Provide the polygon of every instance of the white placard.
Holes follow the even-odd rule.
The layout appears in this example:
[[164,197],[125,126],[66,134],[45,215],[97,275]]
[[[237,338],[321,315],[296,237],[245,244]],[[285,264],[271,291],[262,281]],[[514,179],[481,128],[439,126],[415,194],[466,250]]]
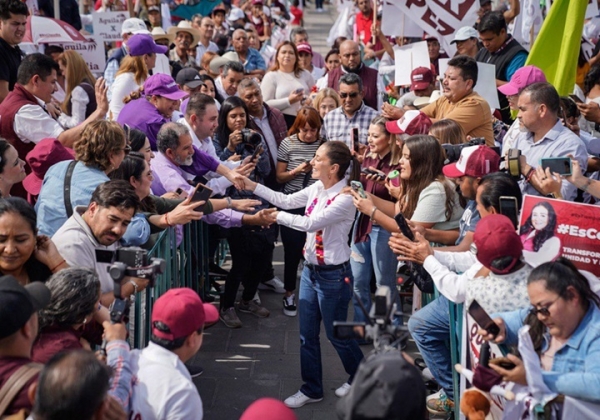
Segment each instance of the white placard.
[[[495,66],[496,65],[477,62],[478,68],[478,80],[473,90],[476,92],[487,101],[491,109],[499,109],[500,107],[496,85]],[[448,61],[451,59],[439,59],[440,76],[442,79],[448,66]]]
[[97,42],[93,36],[88,36],[89,42],[71,43],[60,44],[66,50],[71,49],[78,52],[86,62],[92,73],[96,76],[102,75],[104,72],[106,62],[105,57],[105,53],[104,42],[102,41]]
[[401,86],[410,85],[411,83],[410,75],[413,69],[420,67],[430,68],[430,60],[426,41],[421,41],[423,42],[414,43],[399,47],[394,47],[395,60],[395,86]]
[[395,36],[422,38],[424,30],[416,23],[407,17],[406,16],[399,7],[388,0],[389,1],[383,2],[381,30],[387,36]]
[[588,0],[589,2],[586,10],[585,19],[589,19],[598,16],[599,12],[599,8],[598,5],[597,0]]
[[115,12],[96,12],[92,14],[93,20],[93,30],[97,40],[107,41],[109,42],[121,40],[121,28],[124,21],[129,17],[127,11]]

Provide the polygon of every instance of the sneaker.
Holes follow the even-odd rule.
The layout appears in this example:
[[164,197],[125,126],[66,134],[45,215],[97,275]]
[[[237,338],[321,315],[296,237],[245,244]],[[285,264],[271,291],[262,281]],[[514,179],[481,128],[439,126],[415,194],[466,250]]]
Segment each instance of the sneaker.
[[276,293],[282,294],[286,292],[283,282],[277,277],[275,277],[270,280],[263,282],[259,283],[258,289],[263,290],[270,290],[275,292]]
[[288,297],[283,296],[283,311],[286,316],[288,316],[293,317],[297,315],[297,307],[295,303],[295,294],[293,294]]
[[203,372],[203,368],[199,366],[197,366],[185,364],[185,366],[187,369],[192,379],[200,376]]
[[346,396],[349,392],[351,388],[351,385],[347,382],[335,390],[335,395],[341,398],[342,397]]
[[245,302],[242,300],[240,300],[238,308],[241,312],[254,314],[256,316],[260,318],[264,318],[269,316],[270,312],[265,308],[259,305],[254,301]]
[[255,294],[252,300],[258,305],[262,304],[261,303],[261,301],[258,290],[255,293]]
[[220,318],[223,323],[229,328],[238,328],[242,327],[242,323],[237,315],[234,307],[230,307],[230,308],[220,311]]
[[314,399],[307,396],[300,391],[297,392],[297,393],[291,396],[284,400],[285,405],[290,408],[299,408],[303,406],[308,403],[314,403],[319,402],[323,400],[323,398]]
[[431,395],[426,398],[426,406],[429,413],[436,415],[443,416],[448,414],[452,412],[454,408],[454,402],[447,397],[443,390],[441,390],[436,393]]

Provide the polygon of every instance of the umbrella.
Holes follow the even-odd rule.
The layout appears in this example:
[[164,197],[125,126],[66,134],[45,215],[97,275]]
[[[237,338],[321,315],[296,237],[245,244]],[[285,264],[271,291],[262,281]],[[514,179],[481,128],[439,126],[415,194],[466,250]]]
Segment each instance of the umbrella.
[[44,43],[58,43],[87,42],[86,38],[82,35],[72,26],[60,20],[45,17],[28,15],[27,19],[26,32],[22,42],[27,43],[39,44]]

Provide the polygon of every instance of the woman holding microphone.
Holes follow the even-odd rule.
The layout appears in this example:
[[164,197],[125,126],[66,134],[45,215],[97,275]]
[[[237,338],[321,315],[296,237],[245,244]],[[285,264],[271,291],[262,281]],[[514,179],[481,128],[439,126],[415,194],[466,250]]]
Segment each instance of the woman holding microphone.
[[[279,208],[290,209],[306,207],[305,215],[295,215],[281,211],[272,211],[272,221],[307,233],[305,248],[305,264],[301,278],[299,296],[299,313],[301,372],[304,383],[297,393],[287,398],[284,402],[288,407],[298,408],[308,403],[320,402],[323,398],[323,387],[319,332],[322,319],[329,340],[336,350],[349,377],[348,381],[335,391],[338,397],[346,395],[363,355],[356,341],[336,339],[333,334],[333,321],[346,321],[348,307],[352,294],[353,279],[349,261],[351,252],[347,240],[355,215],[355,210],[351,196],[341,192],[347,184],[345,173],[353,161],[351,179],[358,179],[360,165],[343,142],[331,141],[321,145],[310,163],[313,167],[312,176],[317,182],[295,193],[288,195],[272,191],[267,187],[245,179],[245,187]],[[345,278],[351,281],[346,285]]]

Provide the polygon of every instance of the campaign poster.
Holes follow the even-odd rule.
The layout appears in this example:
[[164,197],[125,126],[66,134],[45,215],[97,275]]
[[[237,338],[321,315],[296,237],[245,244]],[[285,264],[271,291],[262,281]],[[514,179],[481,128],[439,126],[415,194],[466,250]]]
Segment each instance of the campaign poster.
[[104,71],[106,62],[105,55],[105,49],[103,41],[97,42],[96,41],[94,36],[89,36],[87,42],[71,43],[60,44],[65,50],[72,49],[78,52],[86,62],[91,72],[96,76],[101,76]]
[[122,40],[121,29],[123,22],[129,17],[129,13],[125,11],[114,12],[111,11],[107,12],[96,12],[92,14],[94,35],[100,40],[108,42],[118,41]]
[[529,195],[525,195],[522,208],[519,227],[519,232],[524,248],[523,253],[525,261],[535,267],[545,262],[553,261],[561,256],[571,260],[579,269],[588,271],[600,277],[600,207],[592,205]]

